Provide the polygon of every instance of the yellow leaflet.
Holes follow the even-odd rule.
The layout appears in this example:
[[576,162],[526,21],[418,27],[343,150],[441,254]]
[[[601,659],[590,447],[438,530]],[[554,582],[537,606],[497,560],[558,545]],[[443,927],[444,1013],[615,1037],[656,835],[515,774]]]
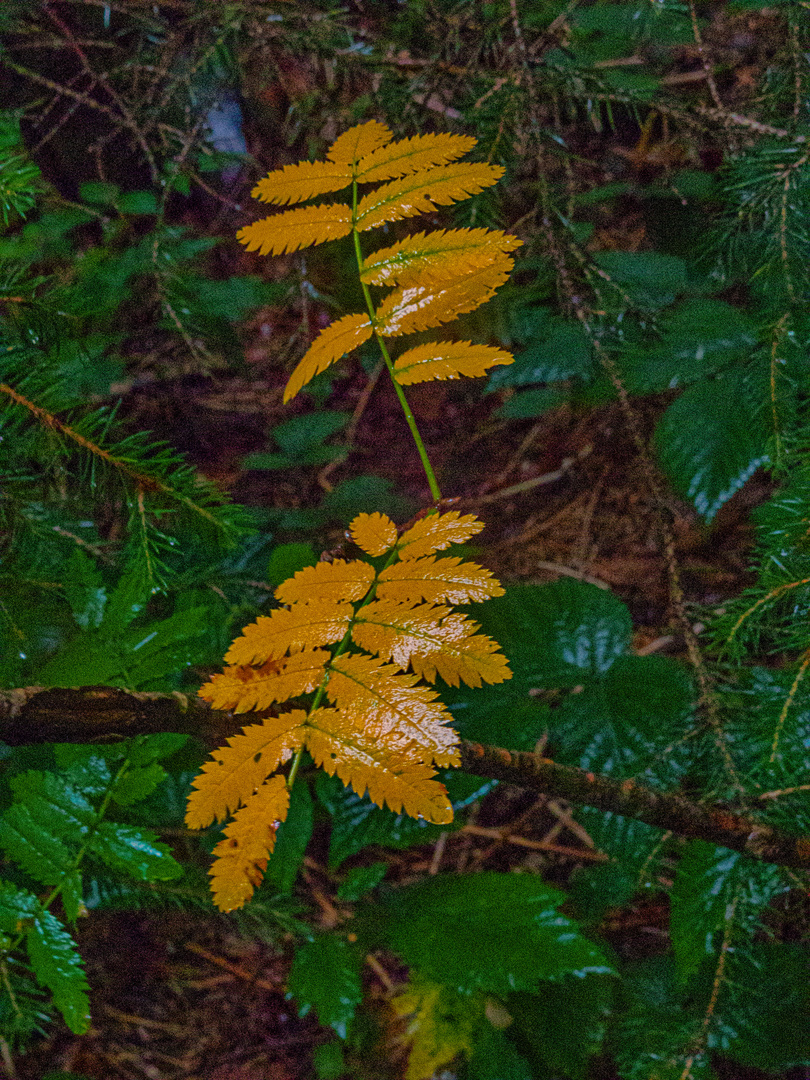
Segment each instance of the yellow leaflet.
[[261,724],[251,725],[228,740],[227,744],[215,750],[193,782],[193,789],[188,800],[185,822],[189,828],[202,828],[233,813],[242,802],[247,802],[259,785],[297,750],[303,743],[307,713],[300,709],[265,719]]
[[398,545],[398,552],[401,559],[415,559],[445,549],[454,543],[463,543],[484,528],[484,523],[471,514],[462,516],[457,510],[442,514],[431,514],[421,519],[401,536]]
[[394,363],[395,377],[399,385],[409,385],[434,380],[456,379],[462,376],[477,377],[485,375],[489,367],[498,364],[506,365],[514,362],[514,357],[505,350],[483,345],[475,345],[469,342],[442,342],[428,343],[413,348],[400,355]]
[[452,716],[438,699],[437,693],[428,687],[415,685],[419,681],[414,674],[402,674],[396,666],[378,659],[357,654],[345,654],[334,659],[326,690],[328,699],[364,728],[370,740],[376,740],[397,758],[408,751],[411,746],[419,747],[420,760],[444,766],[459,763],[457,732],[447,726],[452,720]]
[[493,640],[477,632],[479,626],[463,614],[429,604],[414,607],[391,600],[376,600],[362,608],[352,629],[353,641],[362,648],[394,663],[403,670],[410,668],[419,676],[429,682],[435,682],[437,675],[450,685],[458,686],[461,681],[476,688],[484,682],[494,685],[512,677],[507,660]]
[[351,208],[341,204],[330,206],[321,205],[301,207],[280,213],[245,226],[237,232],[237,239],[251,251],[257,251],[261,254],[279,254],[346,236],[352,231]]
[[343,636],[354,612],[351,604],[325,601],[296,606],[291,610],[279,609],[272,612],[270,616],[262,616],[244,629],[242,636],[234,641],[224,657],[229,664],[262,664],[273,658],[279,658],[289,651],[296,652],[307,647],[313,647],[338,642]]
[[352,180],[352,172],[350,168],[331,162],[299,162],[271,172],[257,183],[251,193],[252,197],[264,202],[283,204],[295,203],[345,188]]
[[345,132],[334,141],[327,153],[327,157],[333,162],[353,166],[362,159],[390,141],[393,137],[393,133],[385,125],[375,120],[354,127]]
[[362,232],[385,223],[399,220],[432,210],[441,205],[447,205],[476,193],[497,182],[504,171],[502,167],[483,164],[457,163],[406,176],[383,186],[365,196],[360,202],[357,209],[356,226]]
[[476,140],[470,136],[447,134],[426,134],[400,140],[374,150],[357,163],[357,179],[361,182],[376,182],[410,174],[448,163],[464,155],[476,145]]
[[317,765],[331,775],[336,773],[345,785],[350,785],[360,796],[367,790],[370,799],[378,806],[386,805],[396,813],[404,812],[437,824],[447,824],[453,820],[453,812],[444,785],[434,779],[435,771],[421,761],[416,752],[411,755],[396,755],[369,735],[353,713],[329,708],[314,710],[310,718],[312,725],[308,731],[307,747]]
[[315,340],[295,369],[286,386],[283,399],[285,403],[297,394],[300,389],[326,368],[370,338],[373,332],[368,315],[352,314],[343,317],[325,328]]
[[272,660],[258,667],[244,666],[227,667],[222,674],[214,674],[207,685],[206,699],[210,701],[213,708],[241,713],[251,710],[265,710],[276,702],[283,702],[299,695],[313,691],[320,685],[325,673],[325,664],[331,659],[331,654],[323,650],[304,650],[281,660]]
[[331,562],[320,562],[315,565],[302,569],[276,589],[275,596],[282,604],[303,603],[324,600],[336,602],[343,601],[358,601],[366,595],[374,577],[374,571],[371,565],[361,560],[346,561],[338,559]]
[[361,270],[361,280],[368,284],[383,285],[408,285],[451,279],[492,262],[499,252],[506,252],[523,244],[518,238],[499,231],[480,228],[476,229],[439,230],[429,233],[420,233],[406,238],[396,244],[373,253],[364,260]]
[[277,826],[288,817],[289,795],[284,776],[274,776],[246,801],[246,805],[236,813],[234,819],[224,830],[224,837],[213,850],[214,863],[209,871],[214,901],[219,910],[226,912],[242,906],[252,895],[255,888],[260,884],[267,860],[275,845]]
[[464,562],[458,557],[448,557],[437,559],[434,555],[421,558],[410,558],[392,565],[381,572],[376,593],[378,599],[412,603],[423,601],[434,603],[443,602],[458,604],[482,601],[490,597],[504,595],[504,590],[489,571],[473,563]]
[[361,513],[351,522],[350,531],[353,540],[363,551],[372,556],[380,556],[395,545],[397,537],[397,528],[393,521],[382,513],[376,512],[372,514]]
[[376,313],[378,329],[381,334],[392,337],[428,329],[452,320],[459,315],[473,310],[491,298],[497,289],[506,281],[513,266],[513,259],[500,251],[494,262],[445,284],[417,285],[401,288],[390,294],[379,306]]
[[485,1002],[481,994],[459,994],[450,987],[417,977],[402,992],[391,1000],[391,1005],[397,1016],[407,1018],[406,1036],[412,1045],[404,1080],[430,1080],[461,1053],[472,1058],[476,1040],[485,1024]]

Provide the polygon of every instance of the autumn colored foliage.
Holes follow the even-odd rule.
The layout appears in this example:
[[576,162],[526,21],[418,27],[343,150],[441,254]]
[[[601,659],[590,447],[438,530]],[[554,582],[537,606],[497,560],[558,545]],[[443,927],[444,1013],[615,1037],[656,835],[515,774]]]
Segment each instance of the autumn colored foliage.
[[[488,570],[455,556],[437,557],[436,553],[468,539],[484,526],[473,516],[452,512],[422,517],[398,536],[395,524],[383,514],[359,514],[349,532],[358,549],[378,563],[362,559],[325,561],[304,569],[276,589],[275,597],[283,606],[245,628],[225,656],[230,665],[201,688],[200,695],[220,710],[267,712],[259,724],[248,726],[215,753],[195,781],[185,817],[190,828],[199,828],[234,815],[214,853],[211,875],[215,903],[225,911],[242,905],[254,891],[289,806],[289,791],[277,768],[305,748],[316,764],[380,805],[443,825],[454,816],[444,786],[435,778],[435,767],[458,765],[457,735],[449,725],[451,716],[429,685],[440,676],[451,685],[497,684],[512,676],[504,656],[467,615],[452,610],[452,605],[480,601],[504,592]],[[273,714],[273,706],[314,693],[309,706]]]
[[[458,765],[457,738],[438,693],[424,683],[496,684],[512,676],[504,656],[468,617],[451,607],[503,594],[490,572],[454,556],[437,558],[435,553],[470,538],[484,526],[473,515],[431,512],[399,535],[395,523],[382,514],[361,514],[351,523],[350,536],[363,553],[384,563],[339,559],[302,570],[275,591],[281,607],[247,627],[226,653],[227,669],[201,688],[200,695],[219,710],[270,712],[215,752],[194,783],[185,819],[193,829],[234,816],[217,846],[211,874],[214,900],[223,911],[239,907],[254,893],[289,807],[289,789],[305,748],[318,765],[379,805],[442,825],[452,820],[453,810],[434,768]],[[509,253],[522,242],[497,230],[462,229],[421,232],[363,258],[359,233],[458,201],[498,181],[504,169],[486,164],[454,163],[476,144],[466,135],[432,134],[396,141],[385,125],[373,120],[347,131],[333,143],[324,162],[302,162],[274,171],[256,185],[255,198],[285,206],[351,186],[351,202],[289,209],[239,230],[240,242],[264,254],[292,251],[353,233],[359,274],[368,312],[341,317],[320,333],[292,374],[283,396],[286,402],[322,371],[375,335],[406,412],[401,387],[422,381],[484,375],[491,366],[514,361],[504,349],[453,340],[421,343],[391,359],[385,340],[435,327],[479,306],[505,281],[514,263]],[[439,489],[414,423],[410,424],[435,495]],[[308,706],[274,714],[276,705],[313,694]],[[394,287],[377,307],[372,301],[368,285]],[[276,771],[296,754],[288,782]],[[357,184],[387,182],[360,197]]]

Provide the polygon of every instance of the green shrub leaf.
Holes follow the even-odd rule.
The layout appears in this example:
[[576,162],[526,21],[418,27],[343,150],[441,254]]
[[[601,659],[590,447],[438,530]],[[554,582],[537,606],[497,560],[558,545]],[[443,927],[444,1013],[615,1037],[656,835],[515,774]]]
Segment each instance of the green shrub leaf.
[[532,875],[504,875],[487,872],[468,876],[442,875],[391,892],[382,900],[389,913],[382,932],[389,947],[401,955],[408,964],[435,981],[448,983],[464,994],[479,991],[502,994],[515,990],[537,991],[539,982],[569,975],[612,974],[613,968],[600,948],[580,934],[577,924],[558,911],[566,896]]
[[320,1023],[333,1029],[344,1040],[363,994],[359,975],[364,961],[363,953],[335,934],[319,934],[313,940],[306,942],[297,948],[288,980],[289,993],[298,1001],[299,1015],[305,1015],[314,1008]]

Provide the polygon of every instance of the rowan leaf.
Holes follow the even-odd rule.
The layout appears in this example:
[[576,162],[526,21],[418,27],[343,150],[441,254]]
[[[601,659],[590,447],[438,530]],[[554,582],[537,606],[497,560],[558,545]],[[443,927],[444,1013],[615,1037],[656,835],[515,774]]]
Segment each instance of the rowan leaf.
[[376,312],[378,330],[383,336],[392,337],[432,328],[475,309],[492,297],[497,289],[506,281],[513,266],[513,259],[504,253],[498,253],[496,259],[490,264],[460,277],[452,282],[410,286],[399,288],[383,300]]
[[492,684],[502,682],[511,677],[506,658],[492,639],[476,633],[478,626],[464,614],[430,604],[423,604],[415,607],[392,600],[376,600],[362,608],[352,629],[352,637],[356,644],[369,652],[391,661],[404,671],[410,667],[419,676],[429,682],[435,682],[437,675],[450,685],[458,686],[461,681],[476,688],[484,682]]
[[351,522],[349,531],[354,541],[363,551],[372,556],[379,556],[387,552],[395,545],[397,538],[397,529],[395,523],[384,514],[377,512],[371,514],[361,513]]
[[453,719],[432,688],[417,685],[417,675],[401,673],[397,666],[372,657],[345,654],[334,659],[326,692],[329,700],[357,722],[372,741],[376,740],[392,754],[401,754],[412,744],[419,748],[419,759],[442,766],[458,764],[458,735],[448,725]]
[[387,126],[374,119],[363,124],[357,125],[344,133],[333,142],[327,153],[328,159],[333,162],[353,166],[393,139],[393,134]]
[[341,781],[361,796],[367,791],[370,799],[380,807],[387,806],[396,813],[403,811],[413,817],[420,817],[434,824],[446,824],[453,820],[453,812],[444,785],[435,779],[436,771],[421,759],[419,746],[409,746],[404,753],[397,753],[363,724],[363,715],[349,709],[320,708],[311,713],[307,739],[307,748],[316,764],[330,775],[337,774]]
[[322,331],[312,344],[293,372],[286,386],[283,399],[285,403],[297,394],[299,390],[325,369],[351,351],[369,339],[373,333],[371,321],[367,315],[350,314],[332,323]]
[[514,362],[514,357],[507,351],[494,347],[473,344],[468,342],[429,342],[408,350],[397,358],[394,364],[395,379],[401,385],[410,385],[427,381],[453,379],[461,377],[477,377],[485,375],[489,367],[498,364],[509,364]]
[[[275,596],[282,604],[305,603],[325,600],[334,602],[347,601],[358,601],[366,595],[374,578],[374,570],[370,564],[361,560],[348,561],[337,559],[331,562],[319,562],[313,566],[305,567],[276,589]],[[394,526],[394,540],[390,546],[396,541],[396,529]],[[380,518],[384,515],[373,515]]]
[[348,205],[336,204],[331,206],[319,205],[295,208],[252,223],[237,231],[237,239],[250,251],[257,251],[261,254],[279,254],[322,243],[348,235],[352,230],[352,211]]
[[353,178],[351,168],[333,161],[323,162],[304,162],[290,164],[271,172],[257,183],[251,192],[251,197],[264,202],[279,204],[288,204],[303,201],[320,195],[337,191],[349,185]]
[[[326,601],[314,601],[303,605],[296,605],[291,609],[279,609],[272,612],[270,616],[260,616],[255,622],[244,628],[242,636],[234,641],[225,656],[226,661],[233,664],[262,664],[271,659],[278,659],[286,653],[336,642],[342,638],[354,613],[351,604]],[[206,692],[210,683],[201,688],[200,696],[208,699]]]
[[438,206],[447,205],[475,194],[497,182],[504,173],[503,167],[486,164],[456,163],[410,174],[378,188],[361,199],[357,208],[356,227],[363,232],[380,225],[435,210]]
[[476,140],[469,136],[440,133],[414,136],[385,145],[367,153],[357,164],[357,179],[361,182],[376,182],[410,174],[443,165],[464,155],[476,145]]
[[326,663],[330,658],[330,654],[323,650],[306,649],[279,660],[270,660],[260,666],[239,665],[226,668],[224,672],[213,675],[206,687],[207,692],[205,697],[215,709],[232,711],[242,713],[251,710],[263,710],[278,702],[283,702],[316,689],[324,677]]
[[408,237],[390,247],[378,250],[367,257],[361,267],[361,280],[367,284],[404,286],[432,281],[451,280],[462,274],[490,264],[500,252],[507,252],[523,244],[517,237],[496,230],[466,228],[454,230],[438,230],[428,233],[419,233]]
[[240,733],[230,738],[225,745],[215,750],[193,782],[193,789],[188,800],[185,822],[189,828],[203,828],[215,820],[220,821],[250,799],[253,793],[279,765],[290,758],[293,752],[302,746],[304,739],[303,725],[307,722],[307,712],[298,709],[265,719],[262,723],[248,726]]
[[465,542],[484,528],[484,523],[471,514],[461,515],[457,510],[442,514],[430,514],[419,520],[401,536],[397,545],[399,557],[403,560],[416,559],[447,548],[453,544]]
[[504,590],[490,572],[474,563],[464,562],[458,557],[446,557],[424,556],[420,558],[407,558],[386,568],[380,573],[376,594],[378,599],[405,602],[427,601],[432,603],[445,602],[453,604],[480,602],[491,597],[504,595]]
[[224,830],[224,836],[214,849],[214,861],[209,871],[214,901],[220,910],[226,912],[242,906],[252,895],[255,888],[260,884],[269,854],[274,850],[278,825],[286,819],[289,806],[289,794],[284,776],[276,775],[261,786],[236,813],[232,822]]

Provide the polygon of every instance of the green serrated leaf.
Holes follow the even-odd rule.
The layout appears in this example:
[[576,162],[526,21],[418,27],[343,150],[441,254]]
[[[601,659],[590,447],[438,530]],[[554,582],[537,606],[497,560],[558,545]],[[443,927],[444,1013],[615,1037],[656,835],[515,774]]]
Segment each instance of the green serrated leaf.
[[377,886],[386,874],[387,866],[386,862],[375,862],[368,866],[355,867],[349,871],[346,877],[339,886],[336,894],[338,899],[343,901],[356,902]]
[[720,509],[746,482],[758,468],[769,463],[768,444],[769,434],[757,402],[750,399],[744,370],[735,370],[691,386],[667,409],[656,428],[654,442],[659,459],[676,490],[693,503],[698,513],[707,521],[711,521]]
[[514,1044],[504,1032],[485,1024],[476,1037],[473,1055],[467,1067],[466,1080],[535,1080],[537,1075],[524,1055],[517,1050]]
[[90,1026],[88,985],[82,961],[75,942],[63,925],[49,911],[40,911],[26,935],[26,944],[32,968],[39,982],[48,987],[52,994],[54,1003],[61,1012],[68,1027],[76,1034],[83,1034]]
[[166,771],[156,763],[141,767],[129,768],[119,777],[111,790],[111,797],[118,805],[128,806],[147,798],[163,781],[167,775]]
[[526,345],[524,349],[516,351],[515,362],[510,365],[496,368],[491,374],[486,388],[487,392],[510,387],[521,387],[536,383],[549,383],[575,377],[586,379],[593,375],[594,363],[592,345],[579,322],[568,322],[547,316],[543,318],[538,317],[536,327],[529,322],[517,330]]
[[585,1080],[590,1075],[589,1061],[602,1050],[612,1010],[616,987],[615,980],[605,977],[590,976],[585,978],[566,978],[543,986],[541,994],[520,993],[509,996],[507,1007],[538,1064],[552,1075],[561,1075],[574,1080]]
[[360,973],[364,960],[363,953],[335,934],[321,934],[297,947],[288,979],[289,994],[297,1000],[301,1017],[314,1008],[321,1024],[333,1028],[340,1037],[345,1039],[362,996]]
[[34,880],[50,886],[57,885],[73,867],[74,853],[48,828],[44,828],[26,805],[18,803],[7,809],[0,819],[0,845],[8,856],[20,865]]
[[654,346],[646,345],[625,353],[621,362],[622,372],[629,389],[637,393],[646,393],[681,387],[722,370],[738,360],[750,356],[757,343],[757,333],[752,321],[742,310],[719,300],[698,298],[687,300],[677,306],[672,313],[661,321],[661,344]]
[[382,901],[388,912],[381,932],[387,944],[410,965],[433,980],[448,983],[465,994],[479,990],[500,995],[516,990],[536,991],[541,981],[570,975],[613,974],[613,968],[600,948],[580,934],[577,924],[558,911],[566,896],[532,875],[505,875],[489,872],[464,876],[442,875],[390,892]]
[[740,947],[742,937],[760,927],[760,913],[778,894],[787,888],[779,869],[771,864],[759,864],[735,852],[693,839],[687,846],[679,863],[671,893],[670,927],[673,947],[679,977],[685,981],[702,967],[707,958],[714,955],[718,946],[718,937],[729,919],[734,919],[736,948]]
[[141,881],[168,881],[182,876],[183,870],[173,857],[168,847],[158,841],[154,834],[148,830],[103,820],[89,841],[89,849],[114,870],[125,873]]
[[312,798],[308,786],[305,782],[300,781],[293,786],[290,795],[290,803],[288,815],[278,831],[275,847],[268,859],[264,877],[274,884],[281,894],[291,893],[312,834],[314,818]]
[[631,639],[632,623],[627,607],[611,593],[596,586],[566,578],[545,585],[525,585],[508,587],[504,596],[495,598],[475,607],[475,617],[487,634],[495,638],[509,659],[515,676],[509,685],[513,688],[570,687],[581,684],[586,678],[604,673],[627,648]]
[[596,263],[629,297],[634,304],[643,309],[657,309],[671,304],[679,294],[687,290],[688,282],[685,261],[677,257],[656,252],[628,252],[606,251],[597,253],[594,257]]

